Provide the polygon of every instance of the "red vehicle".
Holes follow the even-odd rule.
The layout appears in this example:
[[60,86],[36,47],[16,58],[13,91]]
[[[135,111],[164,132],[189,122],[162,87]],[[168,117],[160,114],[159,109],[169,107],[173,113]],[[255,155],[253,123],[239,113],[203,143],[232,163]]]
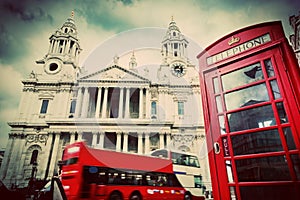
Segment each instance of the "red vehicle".
[[63,156],[63,163],[61,176],[62,182],[68,200],[88,199],[107,200],[145,200],[149,199],[154,200],[170,199],[175,200],[184,200],[191,199],[191,197],[180,184],[173,172],[172,160],[159,158],[112,151],[100,149],[95,149],[87,147],[83,142],[76,142],[66,147]]

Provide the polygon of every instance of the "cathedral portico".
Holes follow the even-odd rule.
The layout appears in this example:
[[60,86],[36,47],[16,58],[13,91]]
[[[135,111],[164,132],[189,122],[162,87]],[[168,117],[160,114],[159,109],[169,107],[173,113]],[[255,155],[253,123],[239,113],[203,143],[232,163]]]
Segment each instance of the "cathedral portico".
[[77,103],[75,111],[75,118],[100,118],[105,119],[110,118],[127,119],[136,118],[143,119],[147,116],[149,116],[149,110],[145,109],[146,102],[149,94],[148,90],[149,86],[145,87],[132,87],[124,85],[126,86],[110,87],[103,86],[105,87],[84,86],[78,87],[78,92]]

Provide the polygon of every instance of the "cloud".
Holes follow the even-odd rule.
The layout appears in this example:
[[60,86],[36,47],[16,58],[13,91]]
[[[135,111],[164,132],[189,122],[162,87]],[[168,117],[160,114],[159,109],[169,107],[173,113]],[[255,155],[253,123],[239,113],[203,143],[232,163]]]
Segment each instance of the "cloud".
[[0,92],[1,90],[0,97],[1,101],[0,102],[0,107],[3,108],[13,107],[17,107],[20,98],[20,94],[22,90],[22,85],[20,81],[21,77],[22,79],[22,74],[14,69],[12,66],[6,66],[0,65],[0,72],[1,70],[0,77]]
[[41,21],[48,21],[48,19],[51,23],[53,21],[52,17],[49,15],[40,7],[39,6],[38,2],[33,3],[28,6],[28,3],[31,1],[24,1],[16,3],[15,1],[4,1],[2,5],[3,9],[4,10],[5,10],[12,15],[14,15],[18,17],[20,19],[26,21],[36,21],[34,20]]
[[18,106],[21,95],[22,85],[20,81],[22,75],[11,66],[8,66],[0,65],[0,72],[1,70],[0,77],[0,149],[5,148],[8,136],[8,135],[10,128],[7,123],[7,122],[12,120],[16,117],[17,109],[18,111]]

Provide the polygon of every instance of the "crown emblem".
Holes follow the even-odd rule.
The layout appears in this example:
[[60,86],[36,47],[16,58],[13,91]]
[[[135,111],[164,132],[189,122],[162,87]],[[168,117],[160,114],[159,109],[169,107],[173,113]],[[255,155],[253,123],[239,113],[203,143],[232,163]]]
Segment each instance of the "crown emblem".
[[241,38],[232,36],[230,40],[228,41],[228,45],[230,45],[230,46],[234,44],[239,42],[241,40],[239,39]]

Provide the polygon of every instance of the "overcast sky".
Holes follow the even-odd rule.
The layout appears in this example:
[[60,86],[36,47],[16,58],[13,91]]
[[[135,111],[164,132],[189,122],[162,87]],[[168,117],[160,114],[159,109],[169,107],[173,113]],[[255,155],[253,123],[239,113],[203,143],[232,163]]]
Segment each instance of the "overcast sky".
[[[22,87],[21,80],[28,77],[29,73],[36,67],[35,61],[42,58],[47,52],[49,45],[49,36],[65,22],[73,9],[75,13],[75,20],[79,34],[80,42],[83,51],[79,60],[82,66],[91,53],[100,48],[113,43],[107,42],[124,32],[132,32],[149,27],[159,29],[167,28],[172,16],[183,34],[189,38],[201,48],[204,48],[226,34],[247,26],[268,21],[281,20],[287,37],[292,33],[289,24],[289,16],[299,14],[300,6],[299,0],[179,0],[81,0],[24,0],[20,1],[0,0],[0,100],[0,149],[5,149],[9,131],[7,123],[15,118],[21,94]],[[143,39],[139,37],[132,40],[134,50],[138,48],[136,39]],[[131,46],[123,50],[128,51]]]

